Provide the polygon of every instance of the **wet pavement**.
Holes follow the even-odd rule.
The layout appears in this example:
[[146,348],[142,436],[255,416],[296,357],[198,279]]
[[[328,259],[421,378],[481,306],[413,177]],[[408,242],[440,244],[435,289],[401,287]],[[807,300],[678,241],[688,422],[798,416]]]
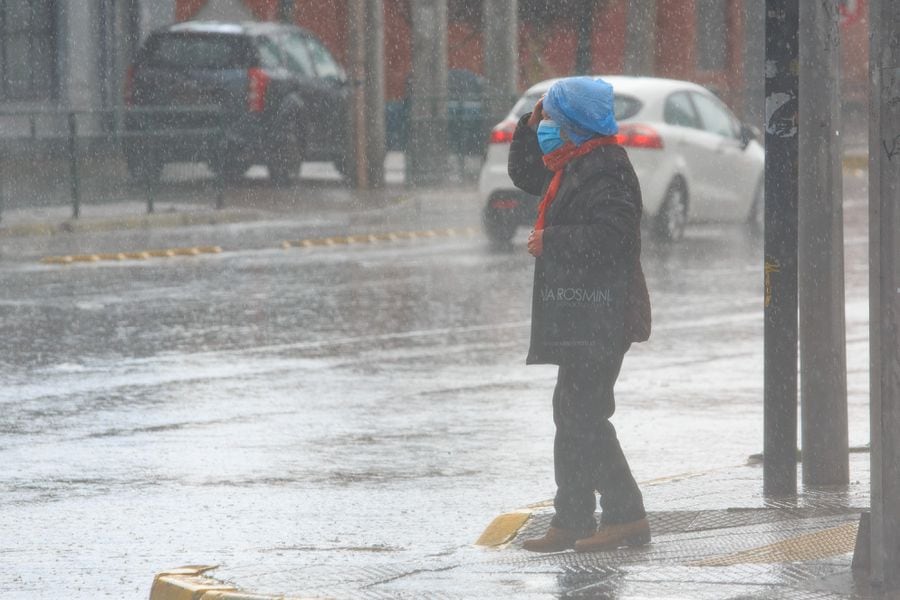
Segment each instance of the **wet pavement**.
[[[493,517],[552,496],[550,396],[556,375],[553,367],[525,367],[532,262],[524,249],[524,231],[509,248],[492,248],[480,234],[284,249],[283,240],[478,225],[480,203],[471,188],[400,192],[363,208],[348,190],[322,183],[293,194],[302,214],[284,210],[278,198],[251,207],[265,216],[241,223],[0,238],[0,462],[0,594],[3,598],[68,597],[146,597],[155,573],[184,564],[221,564],[212,575],[253,591],[337,597],[558,597],[588,586],[580,597],[603,597],[606,575],[629,562],[612,557],[592,575],[570,562],[539,562],[511,545],[500,551],[472,547]],[[616,427],[637,478],[646,482],[684,472],[744,473],[730,495],[697,496],[698,488],[648,486],[648,506],[660,530],[683,534],[665,521],[671,513],[766,508],[759,498],[758,468],[742,466],[762,444],[761,242],[737,226],[693,226],[684,242],[672,248],[647,244],[644,261],[654,303],[654,338],[628,353],[617,389]],[[868,444],[868,351],[865,175],[846,178],[847,315],[851,445]],[[39,264],[41,256],[213,244],[223,247],[221,254],[61,266]],[[860,482],[841,511],[814,517],[844,527],[865,503],[865,475],[855,458],[853,479]],[[639,562],[647,572],[671,563],[653,553],[668,543],[664,533]],[[702,597],[638,587],[614,597]],[[692,542],[709,556],[727,553],[701,537]],[[764,534],[765,523],[746,523],[741,535]],[[714,597],[755,597],[758,589]],[[330,195],[351,200],[335,205],[320,200]]]

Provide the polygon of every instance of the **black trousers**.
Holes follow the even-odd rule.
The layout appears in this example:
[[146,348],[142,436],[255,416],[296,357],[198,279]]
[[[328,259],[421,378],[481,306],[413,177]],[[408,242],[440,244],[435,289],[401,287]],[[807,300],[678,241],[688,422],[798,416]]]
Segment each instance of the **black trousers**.
[[594,515],[597,503],[594,490],[600,493],[601,520],[603,524],[625,523],[643,518],[645,514],[642,496],[619,443],[614,426],[609,420],[616,409],[613,390],[624,356],[624,351],[620,354],[616,353],[600,363],[561,365],[553,398],[553,409],[556,432],[554,447],[554,463],[557,488],[553,526],[580,531],[593,530],[597,525]]

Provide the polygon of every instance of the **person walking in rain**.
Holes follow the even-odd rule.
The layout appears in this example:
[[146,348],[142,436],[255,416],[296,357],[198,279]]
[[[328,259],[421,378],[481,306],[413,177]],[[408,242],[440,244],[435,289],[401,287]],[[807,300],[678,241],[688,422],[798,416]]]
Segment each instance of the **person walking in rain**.
[[[552,402],[555,426],[554,467],[557,490],[554,501],[555,514],[547,532],[541,537],[524,541],[524,549],[537,552],[554,552],[570,549],[585,552],[649,543],[651,535],[640,491],[609,420],[615,409],[613,389],[625,354],[632,342],[645,341],[650,335],[650,301],[640,262],[641,191],[625,149],[616,143],[613,87],[599,78],[576,77],[557,80],[529,114],[519,120],[510,150],[508,172],[515,185],[528,193],[542,196],[535,225],[528,239],[528,250],[535,258],[531,339],[527,364],[558,364],[558,376]],[[601,519],[597,527],[595,490],[600,493]]]

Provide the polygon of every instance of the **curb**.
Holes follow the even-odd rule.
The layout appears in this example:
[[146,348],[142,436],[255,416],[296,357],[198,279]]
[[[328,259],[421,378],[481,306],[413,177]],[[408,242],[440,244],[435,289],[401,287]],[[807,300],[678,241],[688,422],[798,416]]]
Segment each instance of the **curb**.
[[451,228],[416,231],[406,231],[377,234],[340,236],[321,238],[285,241],[281,244],[283,249],[359,244],[375,243],[385,241],[392,241],[416,239],[425,239],[441,237],[475,236],[479,230],[473,227]]
[[0,237],[17,237],[71,233],[91,233],[117,230],[144,229],[159,227],[167,227],[224,224],[261,220],[261,213],[248,211],[229,211],[226,212],[156,214],[113,219],[87,220],[69,219],[58,224],[26,223],[15,225],[0,225]]
[[154,578],[149,598],[153,600],[303,600],[302,598],[279,595],[271,595],[247,593],[205,575],[205,573],[218,567],[218,565],[191,565],[168,570],[158,573]]

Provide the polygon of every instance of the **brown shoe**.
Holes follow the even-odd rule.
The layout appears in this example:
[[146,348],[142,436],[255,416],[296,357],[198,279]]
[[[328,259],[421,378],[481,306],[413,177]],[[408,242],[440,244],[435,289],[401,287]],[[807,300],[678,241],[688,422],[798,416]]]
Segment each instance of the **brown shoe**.
[[639,546],[649,544],[651,540],[651,534],[649,524],[646,518],[627,523],[611,525],[601,525],[597,532],[590,537],[577,540],[574,547],[576,552],[590,552],[615,549],[622,546]]
[[558,552],[574,548],[578,539],[583,538],[587,538],[591,535],[591,531],[581,531],[559,528],[551,526],[547,531],[543,537],[530,539],[523,542],[522,547],[526,550],[534,552]]

